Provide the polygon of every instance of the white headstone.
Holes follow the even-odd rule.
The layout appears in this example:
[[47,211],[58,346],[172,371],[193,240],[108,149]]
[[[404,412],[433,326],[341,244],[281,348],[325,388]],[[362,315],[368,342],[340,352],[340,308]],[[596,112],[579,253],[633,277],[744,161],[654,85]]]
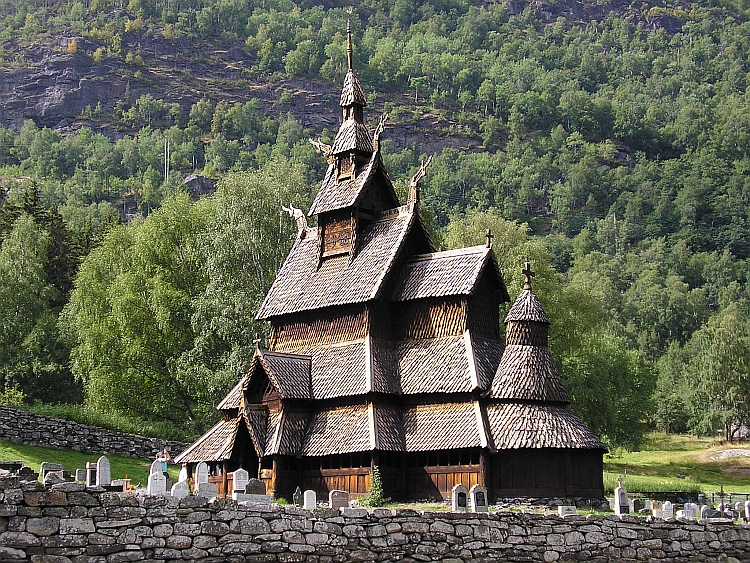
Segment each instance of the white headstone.
[[703,519],[707,518],[707,514],[709,510],[711,510],[707,505],[703,505],[700,510],[700,515],[701,519]]
[[329,493],[329,507],[332,509],[349,508],[349,494],[347,491],[339,490],[331,490]]
[[622,485],[623,478],[619,475],[618,480],[618,487],[616,487],[614,492],[615,498],[615,506],[614,511],[616,515],[630,514],[630,504],[627,491]]
[[304,495],[303,508],[308,510],[312,510],[316,509],[317,505],[317,498],[316,493],[313,489],[304,491]]
[[208,482],[209,470],[207,465],[205,462],[201,462],[196,466],[195,483],[197,484],[206,483]]
[[184,498],[190,495],[189,487],[186,481],[181,481],[171,486],[171,496],[177,498]]
[[452,489],[452,512],[468,512],[468,491],[463,484],[456,484]]
[[244,494],[246,486],[249,480],[249,474],[245,469],[240,468],[233,472],[233,485],[232,498],[235,499],[235,493],[239,493]]
[[160,472],[158,473],[153,473],[149,475],[147,489],[147,493],[150,495],[164,495],[166,492],[166,477]]
[[197,496],[211,499],[215,498],[218,494],[218,485],[214,483],[206,482],[202,482],[197,485],[196,492]]
[[743,515],[744,513],[744,507],[742,502],[736,502],[734,506],[735,513],[738,515]]
[[577,514],[577,510],[576,506],[572,505],[568,506],[564,505],[562,506],[558,506],[558,515],[561,517],[576,515]]
[[178,475],[178,482],[187,481],[188,479],[188,470],[186,465],[182,465],[182,466]]
[[645,499],[644,502],[644,509],[650,511],[651,511],[653,507],[653,503],[651,499]]
[[672,501],[666,501],[663,503],[662,514],[662,518],[666,519],[670,518],[674,518],[674,509]]
[[482,512],[486,513],[489,512],[487,494],[486,489],[480,485],[477,484],[472,486],[469,492],[471,509],[474,512]]
[[744,514],[745,518],[750,519],[750,501],[748,501],[744,503]]
[[696,510],[697,506],[692,503],[685,503],[683,510],[677,512],[677,518],[686,519],[690,520],[691,519],[695,519],[697,515]]
[[110,464],[109,460],[105,456],[101,456],[97,461],[96,466],[96,483],[98,486],[109,485],[111,484],[111,479]]
[[158,459],[153,462],[152,463],[150,467],[150,474],[163,474],[163,464],[162,466],[163,461],[159,459]]

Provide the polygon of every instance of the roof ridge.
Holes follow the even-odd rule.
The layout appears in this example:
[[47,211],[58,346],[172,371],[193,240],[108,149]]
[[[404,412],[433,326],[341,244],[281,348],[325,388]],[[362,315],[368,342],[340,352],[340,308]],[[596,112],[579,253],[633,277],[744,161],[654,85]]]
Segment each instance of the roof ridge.
[[466,247],[424,254],[414,255],[405,260],[408,262],[414,262],[451,257],[483,252],[488,253],[491,249],[484,245],[475,245],[477,246]]

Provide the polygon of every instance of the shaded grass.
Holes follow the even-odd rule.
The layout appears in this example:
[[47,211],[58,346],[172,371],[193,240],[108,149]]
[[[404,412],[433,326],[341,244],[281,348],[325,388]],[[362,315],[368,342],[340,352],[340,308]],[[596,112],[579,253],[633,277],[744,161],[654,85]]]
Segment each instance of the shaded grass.
[[[85,468],[86,462],[95,462],[101,454],[88,454],[66,449],[61,449],[16,445],[0,439],[0,460],[11,461],[21,460],[35,471],[39,470],[41,462],[52,462],[62,464],[64,468],[73,474],[77,468]],[[132,479],[131,484],[135,486],[139,484],[145,488],[147,482],[150,466],[153,460],[115,456],[107,456],[111,467],[111,475],[113,479],[123,478],[127,476]],[[169,470],[170,475],[175,482],[180,469],[175,465],[170,465]]]
[[750,444],[741,443],[725,444],[713,439],[657,433],[650,433],[641,451],[633,452],[615,451],[605,457],[605,489],[610,495],[616,485],[617,475],[626,475],[624,485],[630,492],[663,492],[667,491],[704,492],[717,491],[722,487],[729,492],[750,493],[750,457],[737,457],[719,460],[711,458],[721,451],[732,449],[750,449]]

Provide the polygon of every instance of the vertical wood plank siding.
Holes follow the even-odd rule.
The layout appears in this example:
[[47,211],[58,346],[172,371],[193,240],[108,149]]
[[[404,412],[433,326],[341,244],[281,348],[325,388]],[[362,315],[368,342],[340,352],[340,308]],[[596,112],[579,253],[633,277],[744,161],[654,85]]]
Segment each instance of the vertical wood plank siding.
[[474,335],[500,339],[500,320],[498,299],[494,294],[494,289],[488,276],[485,274],[480,279],[474,292],[468,299],[467,327]]
[[364,307],[349,307],[335,313],[323,314],[319,312],[314,312],[292,316],[282,324],[273,324],[271,330],[271,340],[269,348],[274,351],[285,352],[316,347],[364,338],[369,331],[369,313]]
[[452,298],[450,299],[422,299],[395,304],[392,306],[401,312],[393,315],[396,332],[394,340],[417,340],[463,334],[466,328],[466,301],[460,298]]
[[340,253],[349,252],[351,245],[355,222],[351,216],[345,217],[333,217],[327,220],[324,226],[323,233],[323,256]]

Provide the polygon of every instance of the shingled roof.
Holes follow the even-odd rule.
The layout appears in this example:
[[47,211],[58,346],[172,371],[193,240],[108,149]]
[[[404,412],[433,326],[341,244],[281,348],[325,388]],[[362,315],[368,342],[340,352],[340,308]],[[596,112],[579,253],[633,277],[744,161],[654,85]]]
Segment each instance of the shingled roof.
[[574,413],[562,406],[507,403],[488,405],[486,409],[489,427],[496,449],[543,448],[607,449],[605,445],[582,423]]
[[491,387],[490,396],[494,398],[512,400],[526,400],[569,404],[571,399],[554,362],[549,348],[537,346],[507,345],[504,352]]
[[479,447],[483,445],[481,421],[474,403],[447,403],[423,405],[406,408],[403,412],[403,420],[406,451],[411,452],[474,447]]
[[314,413],[306,432],[299,455],[314,456],[368,451],[372,449],[370,438],[368,408],[364,405],[356,405],[326,409]]
[[175,458],[175,463],[192,463],[204,461],[222,461],[230,458],[234,447],[235,439],[240,424],[243,420],[241,416],[226,420],[221,420],[188,448]]
[[348,254],[325,259],[319,267],[319,249],[317,240],[313,237],[298,238],[261,306],[256,318],[265,319],[279,315],[331,306],[364,302],[376,298],[381,290],[384,281],[391,268],[414,221],[415,214],[412,207],[404,206],[396,212],[386,214],[380,219],[370,224],[361,235],[359,249],[352,260]]
[[551,323],[544,309],[539,301],[533,292],[530,288],[523,290],[512,306],[505,318],[505,323],[516,321],[531,321],[549,324]]
[[347,151],[356,150],[363,153],[373,153],[373,142],[365,124],[353,118],[345,120],[341,125],[334,140],[331,150],[331,154],[336,155]]
[[344,79],[340,101],[340,106],[345,107],[357,104],[357,105],[366,106],[367,102],[363,90],[359,81],[352,69],[349,69]]
[[457,295],[469,295],[473,293],[477,283],[485,269],[490,265],[499,280],[508,301],[507,293],[492,249],[483,245],[448,251],[417,255],[406,260],[395,283],[391,298],[394,302],[431,297],[441,297]]
[[331,164],[328,168],[322,184],[313,202],[308,215],[318,214],[354,206],[358,203],[372,183],[376,180],[385,187],[386,193],[394,208],[399,206],[397,195],[385,170],[380,152],[375,150],[366,165],[359,170],[354,180],[347,178],[339,181],[336,176],[336,164]]

